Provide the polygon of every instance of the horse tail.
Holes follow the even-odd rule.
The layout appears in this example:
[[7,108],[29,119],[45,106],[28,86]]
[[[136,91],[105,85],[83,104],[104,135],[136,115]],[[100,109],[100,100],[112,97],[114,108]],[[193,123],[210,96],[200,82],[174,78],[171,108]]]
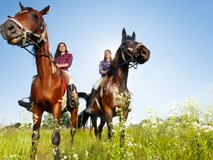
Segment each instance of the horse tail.
[[85,112],[85,110],[83,110],[78,116],[78,128],[83,128],[81,127],[86,128],[86,124],[88,120],[91,115]]
[[89,95],[87,93],[83,92],[78,92],[78,96],[81,98],[84,98],[86,101],[87,103],[89,99]]
[[[78,116],[78,128],[86,127],[86,124],[90,116],[90,114],[86,113],[84,109]],[[78,92],[78,97],[82,98],[86,100],[86,106],[87,106],[89,99],[89,95],[87,93],[83,92]]]

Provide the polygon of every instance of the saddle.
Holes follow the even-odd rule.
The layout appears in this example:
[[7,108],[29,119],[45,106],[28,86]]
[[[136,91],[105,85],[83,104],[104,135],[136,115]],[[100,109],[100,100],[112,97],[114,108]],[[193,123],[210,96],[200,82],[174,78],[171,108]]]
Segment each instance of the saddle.
[[103,95],[103,93],[105,89],[107,80],[108,80],[108,78],[106,75],[101,82],[100,87],[99,85],[98,91],[99,95],[97,94],[95,98],[94,99],[94,100],[96,103],[99,109],[103,114],[104,112],[101,106],[102,106],[102,102],[101,99]]

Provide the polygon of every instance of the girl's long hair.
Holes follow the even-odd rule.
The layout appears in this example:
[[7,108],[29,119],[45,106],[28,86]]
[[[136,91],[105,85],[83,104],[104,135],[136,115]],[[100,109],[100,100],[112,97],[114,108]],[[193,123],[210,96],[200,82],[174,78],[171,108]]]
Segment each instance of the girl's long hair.
[[105,54],[107,50],[108,51],[110,52],[110,62],[112,62],[112,54],[110,50],[108,49],[107,48],[104,52],[104,57],[103,61],[107,61],[106,60]]
[[65,48],[65,54],[69,54],[69,52],[68,52],[66,44],[64,42],[60,42],[57,47],[54,57],[55,58],[59,57],[61,54],[60,49],[59,51],[59,46],[62,44],[64,44]]

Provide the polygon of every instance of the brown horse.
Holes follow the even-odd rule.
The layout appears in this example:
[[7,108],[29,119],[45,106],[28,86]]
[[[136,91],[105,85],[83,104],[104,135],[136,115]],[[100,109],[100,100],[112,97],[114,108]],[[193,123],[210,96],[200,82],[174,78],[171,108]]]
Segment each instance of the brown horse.
[[35,56],[36,63],[37,69],[37,75],[34,80],[31,87],[31,96],[33,104],[32,108],[34,127],[33,125],[32,144],[32,148],[31,159],[35,159],[36,157],[37,144],[40,136],[39,133],[41,122],[42,116],[45,111],[53,114],[54,119],[55,129],[53,133],[52,139],[52,143],[54,146],[54,155],[55,159],[59,159],[60,127],[60,120],[61,116],[64,112],[68,110],[71,115],[71,128],[70,132],[71,136],[71,145],[74,140],[75,131],[77,120],[77,106],[72,108],[68,108],[62,109],[62,99],[66,90],[66,83],[61,70],[57,68],[53,61],[52,56],[49,50],[49,44],[48,35],[43,17],[43,16],[49,13],[50,5],[39,11],[29,7],[24,7],[20,2],[21,11],[17,13],[14,17],[9,17],[5,23],[1,25],[1,32],[3,37],[8,43],[12,45],[16,45],[26,49],[27,46],[31,45],[34,47],[35,53],[29,52]]
[[[132,36],[127,35],[124,28],[122,31],[122,41],[120,46],[117,51],[113,60],[109,71],[103,80],[99,88],[100,92],[95,96],[93,103],[94,110],[91,116],[93,125],[95,129],[95,134],[101,137],[102,129],[106,120],[108,128],[108,138],[111,139],[112,137],[112,130],[113,126],[112,124],[112,120],[114,116],[120,116],[120,122],[124,123],[127,119],[129,111],[129,105],[131,97],[127,87],[127,83],[128,75],[129,68],[137,66],[138,64],[142,64],[149,60],[150,55],[150,51],[141,43],[135,42],[135,32],[133,32]],[[84,110],[79,116],[79,122],[85,123],[90,116]],[[83,92],[78,92],[79,96],[87,100],[89,99],[89,95]],[[121,132],[121,147],[124,142],[124,128]],[[96,123],[97,117],[101,117],[101,123],[98,129]]]

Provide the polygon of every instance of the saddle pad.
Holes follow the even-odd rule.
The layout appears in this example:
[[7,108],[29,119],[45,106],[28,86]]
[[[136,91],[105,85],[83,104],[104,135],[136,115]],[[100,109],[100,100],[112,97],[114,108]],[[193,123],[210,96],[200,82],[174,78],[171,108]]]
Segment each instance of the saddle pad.
[[62,96],[62,100],[60,100],[61,102],[61,109],[62,111],[66,108],[67,104],[67,90],[66,90],[63,97]]

